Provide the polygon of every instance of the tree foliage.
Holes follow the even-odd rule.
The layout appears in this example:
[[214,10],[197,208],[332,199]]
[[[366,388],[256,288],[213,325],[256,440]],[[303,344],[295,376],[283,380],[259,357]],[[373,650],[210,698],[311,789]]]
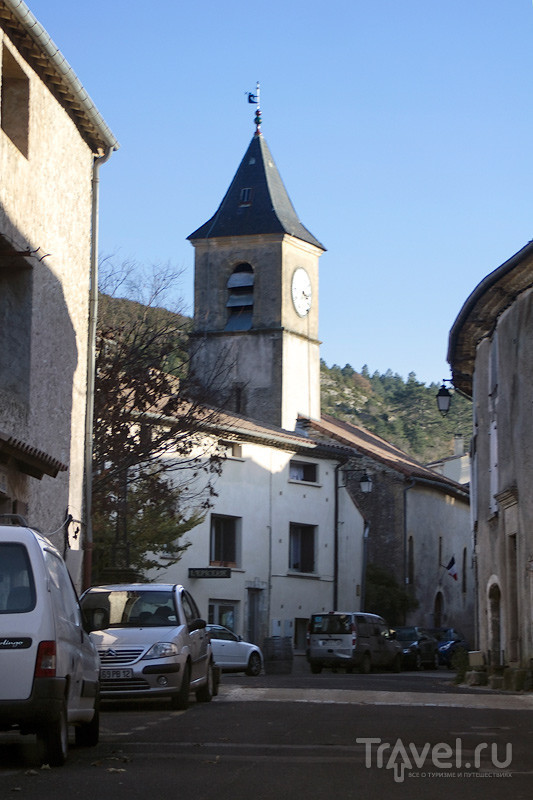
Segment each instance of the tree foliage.
[[386,570],[369,563],[366,572],[366,584],[365,601],[366,607],[382,617],[393,627],[404,624],[406,614],[410,610],[414,610],[418,604],[400,585],[394,576]]
[[221,470],[221,456],[216,441],[205,432],[216,424],[217,412],[207,409],[196,389],[192,391],[188,381],[189,350],[188,345],[189,319],[155,304],[166,299],[175,279],[168,270],[154,271],[148,284],[143,284],[137,275],[132,285],[130,271],[122,269],[105,273],[108,279],[104,286],[130,294],[144,288],[144,296],[138,299],[118,299],[102,291],[100,297],[94,411],[93,462],[93,521],[94,537],[93,580],[101,580],[111,572],[140,574],[151,568],[172,563],[180,557],[183,547],[177,542],[204,517],[214,495],[213,479]]

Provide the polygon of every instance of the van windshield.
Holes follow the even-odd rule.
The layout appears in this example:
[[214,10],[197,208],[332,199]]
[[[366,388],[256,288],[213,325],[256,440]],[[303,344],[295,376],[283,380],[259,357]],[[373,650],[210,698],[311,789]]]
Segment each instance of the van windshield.
[[90,620],[92,628],[100,630],[110,628],[177,626],[178,620],[172,591],[115,590],[103,591],[88,591],[81,599],[81,604],[85,617]]
[[312,615],[310,622],[310,633],[325,633],[338,635],[351,633],[352,619],[350,615],[333,614],[335,615],[324,614],[326,615]]
[[36,600],[34,578],[26,547],[20,543],[1,542],[0,547],[0,614],[15,613],[24,613],[33,610]]

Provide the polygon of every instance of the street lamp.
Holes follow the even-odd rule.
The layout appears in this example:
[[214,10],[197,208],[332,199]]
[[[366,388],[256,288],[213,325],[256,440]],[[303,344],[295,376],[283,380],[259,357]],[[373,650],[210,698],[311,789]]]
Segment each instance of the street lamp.
[[442,385],[439,390],[436,396],[436,400],[438,409],[442,416],[446,416],[450,408],[452,395],[445,385],[446,381],[452,383],[452,381],[448,379],[444,379]]
[[372,490],[373,484],[371,476],[365,471],[361,477],[359,482],[360,488],[363,493],[370,493]]
[[[359,484],[360,490],[364,493],[371,493],[373,486],[373,482],[371,477],[366,470],[365,470],[359,479]],[[345,481],[355,475],[359,474],[359,470],[351,469],[343,469],[342,472],[344,473]],[[346,486],[346,481],[344,484],[344,489]]]

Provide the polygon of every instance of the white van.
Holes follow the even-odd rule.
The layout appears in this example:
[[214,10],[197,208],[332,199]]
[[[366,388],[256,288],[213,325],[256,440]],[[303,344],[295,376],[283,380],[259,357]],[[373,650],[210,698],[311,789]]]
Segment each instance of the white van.
[[309,621],[307,639],[307,658],[312,673],[319,674],[324,667],[335,668],[341,667],[350,672],[355,668],[366,674],[374,668],[390,668],[399,673],[402,662],[402,648],[384,619],[376,614],[360,612],[330,612],[312,614]]
[[23,525],[0,525],[0,731],[19,730],[21,734],[35,733],[44,746],[44,761],[53,766],[61,766],[65,761],[68,749],[68,724],[75,724],[76,744],[91,746],[97,745],[99,733],[99,660],[96,648],[82,625],[82,616],[77,597],[65,564],[58,550],[43,536]]

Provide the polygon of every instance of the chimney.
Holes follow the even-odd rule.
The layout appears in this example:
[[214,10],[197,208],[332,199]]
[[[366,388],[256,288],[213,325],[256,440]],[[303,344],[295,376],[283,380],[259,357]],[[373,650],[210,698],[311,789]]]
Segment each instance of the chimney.
[[460,434],[454,434],[454,456],[460,456],[464,455],[464,437]]

